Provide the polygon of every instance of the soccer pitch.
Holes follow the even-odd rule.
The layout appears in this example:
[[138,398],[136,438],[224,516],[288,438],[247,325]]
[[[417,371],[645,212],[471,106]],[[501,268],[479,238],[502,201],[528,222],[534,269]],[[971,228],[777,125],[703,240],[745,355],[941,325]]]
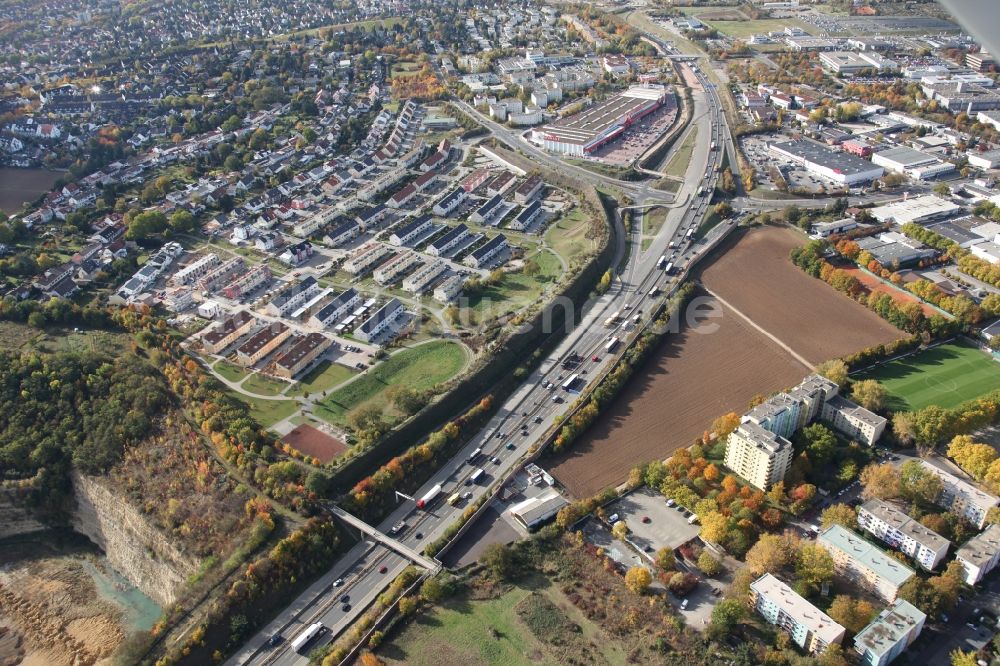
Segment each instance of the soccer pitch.
[[933,404],[945,408],[950,408],[1000,387],[1000,364],[992,360],[976,348],[963,344],[949,343],[908,358],[893,362],[863,374],[860,378],[875,378],[884,385],[890,397],[888,407],[893,411],[909,411],[919,409]]

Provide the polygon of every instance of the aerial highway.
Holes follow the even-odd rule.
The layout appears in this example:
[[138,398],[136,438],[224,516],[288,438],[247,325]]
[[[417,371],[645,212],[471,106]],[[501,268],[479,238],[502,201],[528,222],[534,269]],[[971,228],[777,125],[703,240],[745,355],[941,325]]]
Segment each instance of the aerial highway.
[[[579,388],[587,386],[613,365],[615,355],[604,353],[610,335],[626,338],[630,330],[647,322],[654,305],[677,286],[678,279],[657,267],[664,254],[681,273],[695,255],[693,237],[710,204],[729,136],[718,100],[701,73],[697,73],[706,93],[696,93],[693,121],[700,124],[697,139],[683,184],[669,203],[660,199],[664,192],[639,190],[634,183],[612,182],[641,200],[653,199],[668,209],[666,219],[647,250],[642,251],[640,233],[629,234],[628,260],[623,262],[626,248],[621,240],[612,265],[620,267],[608,292],[586,304],[581,320],[505,402],[485,427],[413,495],[419,498],[438,485],[444,490],[423,510],[407,499],[375,528],[407,548],[391,547],[393,543],[366,537],[347,552],[328,573],[324,575],[243,646],[226,664],[306,664],[308,651],[332,641],[347,628],[412,561],[400,553],[410,549],[417,551],[443,534],[447,527],[458,521],[463,511],[522,465],[531,447],[537,445],[577,396],[562,387],[570,375],[577,375]],[[466,105],[460,106],[496,133],[507,144],[554,168],[568,169],[559,159],[536,149]],[[313,623],[322,623],[325,629],[298,654],[289,643]],[[609,329],[602,324],[615,311],[626,315],[624,328]],[[596,185],[609,179],[584,169],[579,176]],[[444,500],[456,491],[468,496],[453,507]],[[563,361],[578,358],[578,365],[567,371]]]

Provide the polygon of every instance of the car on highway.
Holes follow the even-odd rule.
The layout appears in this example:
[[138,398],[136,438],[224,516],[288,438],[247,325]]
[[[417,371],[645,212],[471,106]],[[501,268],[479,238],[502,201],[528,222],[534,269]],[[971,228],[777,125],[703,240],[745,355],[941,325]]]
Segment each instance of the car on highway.
[[593,355],[591,360],[594,362],[598,362],[601,360],[599,356],[597,355]]
[[498,457],[494,456],[490,458],[491,462],[496,465],[499,465],[501,461]]
[[351,605],[346,603],[341,606],[341,610],[344,612],[349,612],[351,609]]
[[338,578],[338,579],[334,581],[333,585],[334,587],[338,587],[342,586],[345,582],[343,578]]
[[513,450],[516,448],[513,442],[508,442],[505,448],[508,450]]
[[460,499],[467,500],[471,499],[473,495],[472,494],[471,492],[463,492]]
[[382,565],[379,569],[379,573],[382,574],[383,574],[387,573],[388,569],[389,568],[385,565]]
[[345,594],[340,597],[339,601],[344,604],[349,603],[350,599],[349,595]]
[[407,523],[404,521],[400,521],[391,527],[390,534],[395,535],[400,533],[407,527]]
[[285,639],[279,634],[271,635],[267,641],[267,646],[273,647],[281,643]]

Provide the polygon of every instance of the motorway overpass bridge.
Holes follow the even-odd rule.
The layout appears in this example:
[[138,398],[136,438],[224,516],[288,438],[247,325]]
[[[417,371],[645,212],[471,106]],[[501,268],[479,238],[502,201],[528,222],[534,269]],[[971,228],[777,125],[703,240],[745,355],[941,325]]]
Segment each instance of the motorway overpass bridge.
[[441,568],[441,563],[434,559],[427,557],[397,540],[385,534],[376,528],[338,507],[334,505],[327,505],[328,510],[335,516],[345,523],[355,528],[375,541],[433,573],[437,573]]

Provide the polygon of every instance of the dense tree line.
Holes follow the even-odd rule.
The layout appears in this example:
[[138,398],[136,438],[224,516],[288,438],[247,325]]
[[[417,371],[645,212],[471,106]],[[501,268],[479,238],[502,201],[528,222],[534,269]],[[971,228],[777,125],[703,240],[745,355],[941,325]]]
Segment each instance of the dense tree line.
[[97,353],[63,354],[48,357],[0,352],[0,467],[8,479],[25,479],[38,475],[32,490],[35,502],[54,506],[68,488],[67,476],[72,464],[86,474],[104,473],[120,460],[126,447],[143,439],[156,428],[156,419],[171,402],[171,396],[161,376],[149,364],[133,355],[111,360]]
[[926,333],[934,337],[945,337],[956,333],[962,328],[962,322],[957,320],[949,320],[945,317],[937,314],[927,317],[919,303],[898,303],[888,294],[877,291],[868,291],[861,282],[847,271],[835,267],[823,256],[830,246],[824,241],[814,240],[801,247],[794,248],[790,254],[793,263],[811,275],[820,279],[868,308],[896,327],[913,334]]
[[[908,236],[945,253],[945,256],[955,261],[961,271],[975,278],[1000,288],[1000,267],[973,255],[966,249],[961,247],[953,241],[932,231],[914,223],[908,223],[902,227],[902,232]],[[982,214],[989,214],[986,210]],[[997,210],[995,207],[989,210]],[[996,217],[1000,217],[999,212]]]

